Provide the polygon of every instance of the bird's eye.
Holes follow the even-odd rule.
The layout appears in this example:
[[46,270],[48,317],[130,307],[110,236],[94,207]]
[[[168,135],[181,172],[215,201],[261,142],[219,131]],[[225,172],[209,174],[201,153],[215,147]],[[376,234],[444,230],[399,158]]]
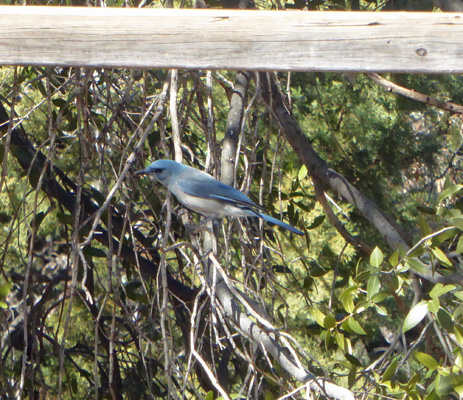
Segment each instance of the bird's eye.
[[154,169],[153,172],[157,174],[159,174],[163,172],[165,170],[161,168],[156,168],[158,169]]

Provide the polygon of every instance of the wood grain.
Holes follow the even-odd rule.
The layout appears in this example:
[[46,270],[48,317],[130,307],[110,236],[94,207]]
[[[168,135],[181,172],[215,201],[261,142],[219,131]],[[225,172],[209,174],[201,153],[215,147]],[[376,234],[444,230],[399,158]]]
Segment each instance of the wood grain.
[[406,13],[257,11],[87,8],[57,7],[27,7],[4,6],[0,8],[0,65],[31,65],[154,68],[217,69],[368,72],[457,73],[463,73],[463,13]]

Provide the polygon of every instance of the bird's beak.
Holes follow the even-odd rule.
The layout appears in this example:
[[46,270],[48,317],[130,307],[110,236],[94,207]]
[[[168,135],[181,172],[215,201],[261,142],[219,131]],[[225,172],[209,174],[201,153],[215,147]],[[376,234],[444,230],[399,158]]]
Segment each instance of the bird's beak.
[[136,171],[135,174],[136,175],[146,175],[149,173],[145,170],[147,169],[143,169],[143,170]]

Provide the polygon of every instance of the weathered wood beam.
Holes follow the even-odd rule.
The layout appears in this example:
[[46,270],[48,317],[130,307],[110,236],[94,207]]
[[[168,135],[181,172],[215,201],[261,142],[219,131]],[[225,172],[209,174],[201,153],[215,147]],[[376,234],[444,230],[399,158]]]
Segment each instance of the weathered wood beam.
[[57,7],[20,7],[2,6],[0,10],[0,65],[44,65],[152,68],[219,69],[317,71],[398,72],[425,73],[463,73],[463,14],[446,13],[346,12],[299,12],[259,11],[91,8]]

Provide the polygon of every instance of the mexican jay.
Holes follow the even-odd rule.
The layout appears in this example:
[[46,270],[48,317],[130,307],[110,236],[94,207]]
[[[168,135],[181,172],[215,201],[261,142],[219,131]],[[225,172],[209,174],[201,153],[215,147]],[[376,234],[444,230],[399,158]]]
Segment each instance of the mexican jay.
[[194,168],[187,166],[171,160],[156,160],[146,168],[135,173],[139,175],[149,175],[154,177],[172,193],[173,193],[180,203],[189,209],[206,216],[218,218],[222,218],[226,216],[241,217],[259,217],[266,221],[284,228],[299,235],[304,235],[303,232],[277,219],[263,213],[263,209],[241,192],[234,188],[218,181],[210,175]]

